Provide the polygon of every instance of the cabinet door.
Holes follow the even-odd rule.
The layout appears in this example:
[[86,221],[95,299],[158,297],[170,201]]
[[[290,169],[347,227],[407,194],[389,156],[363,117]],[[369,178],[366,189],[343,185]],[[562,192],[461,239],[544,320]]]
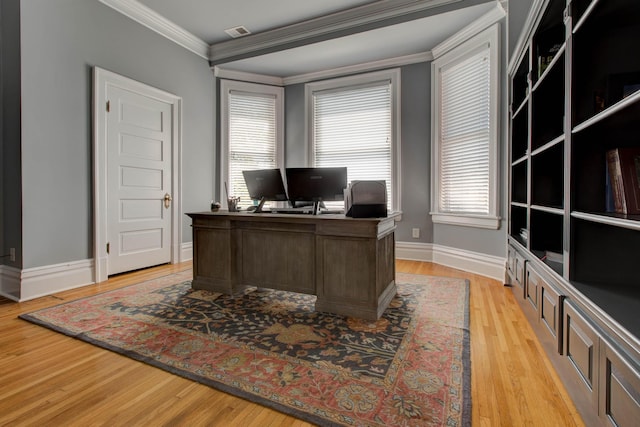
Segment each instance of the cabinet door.
[[592,403],[592,407],[597,407],[598,379],[599,336],[596,331],[591,325],[577,310],[569,301],[565,300],[563,305],[564,309],[564,345],[563,349],[571,367],[570,374],[576,389]]
[[637,369],[631,366],[627,359],[609,345],[604,343],[601,347],[601,359],[600,371],[601,375],[599,400],[600,416],[607,425],[625,427],[637,426],[640,419],[640,374]]
[[550,284],[540,280],[539,285],[539,298],[538,302],[539,308],[539,316],[543,331],[547,333],[548,337],[554,344],[554,348],[558,353],[562,354],[562,304],[563,296]]
[[526,272],[525,291],[525,296],[527,301],[529,302],[536,312],[538,312],[538,297],[539,289],[541,285],[542,281],[540,277],[534,270],[530,268],[530,264],[527,264]]
[[516,275],[515,270],[516,272],[515,266],[516,268],[516,251],[514,247],[510,245],[508,246],[507,269],[507,273],[508,271],[510,281],[513,282],[515,279]]

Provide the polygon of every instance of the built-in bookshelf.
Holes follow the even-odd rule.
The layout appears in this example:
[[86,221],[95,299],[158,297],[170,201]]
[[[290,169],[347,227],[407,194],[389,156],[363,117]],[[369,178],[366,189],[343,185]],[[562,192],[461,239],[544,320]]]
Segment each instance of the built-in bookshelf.
[[[625,215],[607,211],[607,179],[606,152],[612,148],[640,147],[640,55],[631,54],[640,43],[640,3],[628,0],[574,0],[565,20],[565,0],[549,0],[535,29],[522,51],[511,75],[511,194],[509,235],[533,255],[546,262],[546,253],[563,254],[561,267],[556,261],[552,267],[564,280],[580,289],[583,284],[606,287],[609,282],[636,288],[640,301],[640,276],[635,262],[626,262],[631,258],[640,260],[640,215]],[[609,314],[636,336],[640,336],[640,322],[624,323],[623,308]],[[640,310],[634,299],[630,299],[630,311]]]
[[[548,351],[557,358],[559,371],[583,415],[597,418],[605,425],[624,425],[627,419],[635,423],[640,416],[640,239],[640,216],[616,212],[612,207],[612,180],[607,163],[607,151],[618,148],[640,148],[640,56],[635,53],[640,45],[640,0],[534,0],[527,27],[510,63],[510,164],[508,253],[510,258],[507,276],[513,284],[519,275],[525,278],[514,290],[526,303],[521,304],[532,322],[548,326],[539,330],[539,337],[547,337],[552,323],[555,329]],[[640,185],[640,163],[635,171]],[[548,322],[549,318],[562,319],[561,323]],[[524,274],[513,271],[519,264]]]

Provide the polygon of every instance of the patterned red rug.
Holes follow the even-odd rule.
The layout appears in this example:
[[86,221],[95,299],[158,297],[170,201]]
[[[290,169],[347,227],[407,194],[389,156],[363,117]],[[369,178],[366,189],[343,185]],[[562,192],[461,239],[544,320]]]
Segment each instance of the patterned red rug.
[[63,333],[319,425],[398,426],[470,426],[470,365],[468,319],[469,284],[465,280],[398,273],[398,293],[382,317],[374,322],[314,311],[314,296],[260,289],[236,298],[205,291],[193,291],[190,286],[191,270],[23,315],[21,318]]

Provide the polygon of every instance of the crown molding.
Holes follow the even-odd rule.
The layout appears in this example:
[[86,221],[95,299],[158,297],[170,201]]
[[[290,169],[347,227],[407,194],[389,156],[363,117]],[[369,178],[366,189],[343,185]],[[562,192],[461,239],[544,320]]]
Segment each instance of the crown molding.
[[433,56],[431,52],[414,54],[365,63],[326,70],[287,77],[283,79],[284,85],[290,85],[304,83],[347,75],[384,69],[424,62],[428,62],[433,60]]
[[533,0],[526,20],[517,42],[513,51],[513,55],[510,59],[508,66],[509,74],[515,73],[515,69],[520,60],[523,55],[525,48],[529,38],[532,33],[534,28],[541,18],[541,13],[542,9],[548,2],[548,0]]
[[222,68],[218,66],[213,66],[212,69],[215,77],[223,79],[235,80],[269,85],[276,86],[284,86],[284,82],[282,78],[274,76],[264,75]]
[[397,23],[428,16],[430,9],[459,2],[463,0],[380,0],[375,2],[291,25],[215,44],[210,47],[209,54],[211,65],[215,65],[240,59],[260,53],[266,53],[284,48],[288,48],[328,39],[333,37],[356,33],[362,31],[361,27],[365,26],[370,29],[388,25],[390,20]]
[[462,43],[505,17],[506,13],[500,3],[496,3],[496,7],[491,10],[440,44],[433,48],[432,52],[435,60],[436,59]]
[[154,31],[203,58],[208,60],[209,50],[210,48],[208,44],[194,35],[135,0],[98,0],[102,3]]
[[433,55],[429,52],[420,53],[349,66],[342,67],[316,72],[297,75],[284,78],[245,72],[222,68],[221,66],[215,66],[211,67],[216,77],[225,79],[236,80],[278,86],[285,86],[321,80],[365,72],[391,68],[423,62],[428,62],[433,60]]

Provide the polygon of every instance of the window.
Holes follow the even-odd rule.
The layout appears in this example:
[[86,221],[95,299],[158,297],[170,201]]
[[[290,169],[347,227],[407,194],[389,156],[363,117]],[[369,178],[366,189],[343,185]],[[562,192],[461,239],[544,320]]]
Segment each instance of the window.
[[240,204],[246,206],[250,200],[242,172],[244,170],[279,168],[283,167],[283,89],[278,87],[233,81],[221,80],[222,103],[221,112],[222,146],[221,153],[221,194],[223,199],[227,198],[227,193],[232,196],[240,197]]
[[346,166],[348,171],[348,181],[361,180],[385,180],[387,185],[388,209],[395,211],[400,209],[400,195],[397,163],[399,159],[399,124],[398,115],[400,74],[399,70],[392,70],[307,84],[306,88],[308,127],[310,134],[310,165],[318,167],[333,167]]
[[498,64],[498,24],[435,59],[432,65],[432,109],[433,113],[432,154],[432,213],[434,222],[497,229],[499,225],[498,208]]

